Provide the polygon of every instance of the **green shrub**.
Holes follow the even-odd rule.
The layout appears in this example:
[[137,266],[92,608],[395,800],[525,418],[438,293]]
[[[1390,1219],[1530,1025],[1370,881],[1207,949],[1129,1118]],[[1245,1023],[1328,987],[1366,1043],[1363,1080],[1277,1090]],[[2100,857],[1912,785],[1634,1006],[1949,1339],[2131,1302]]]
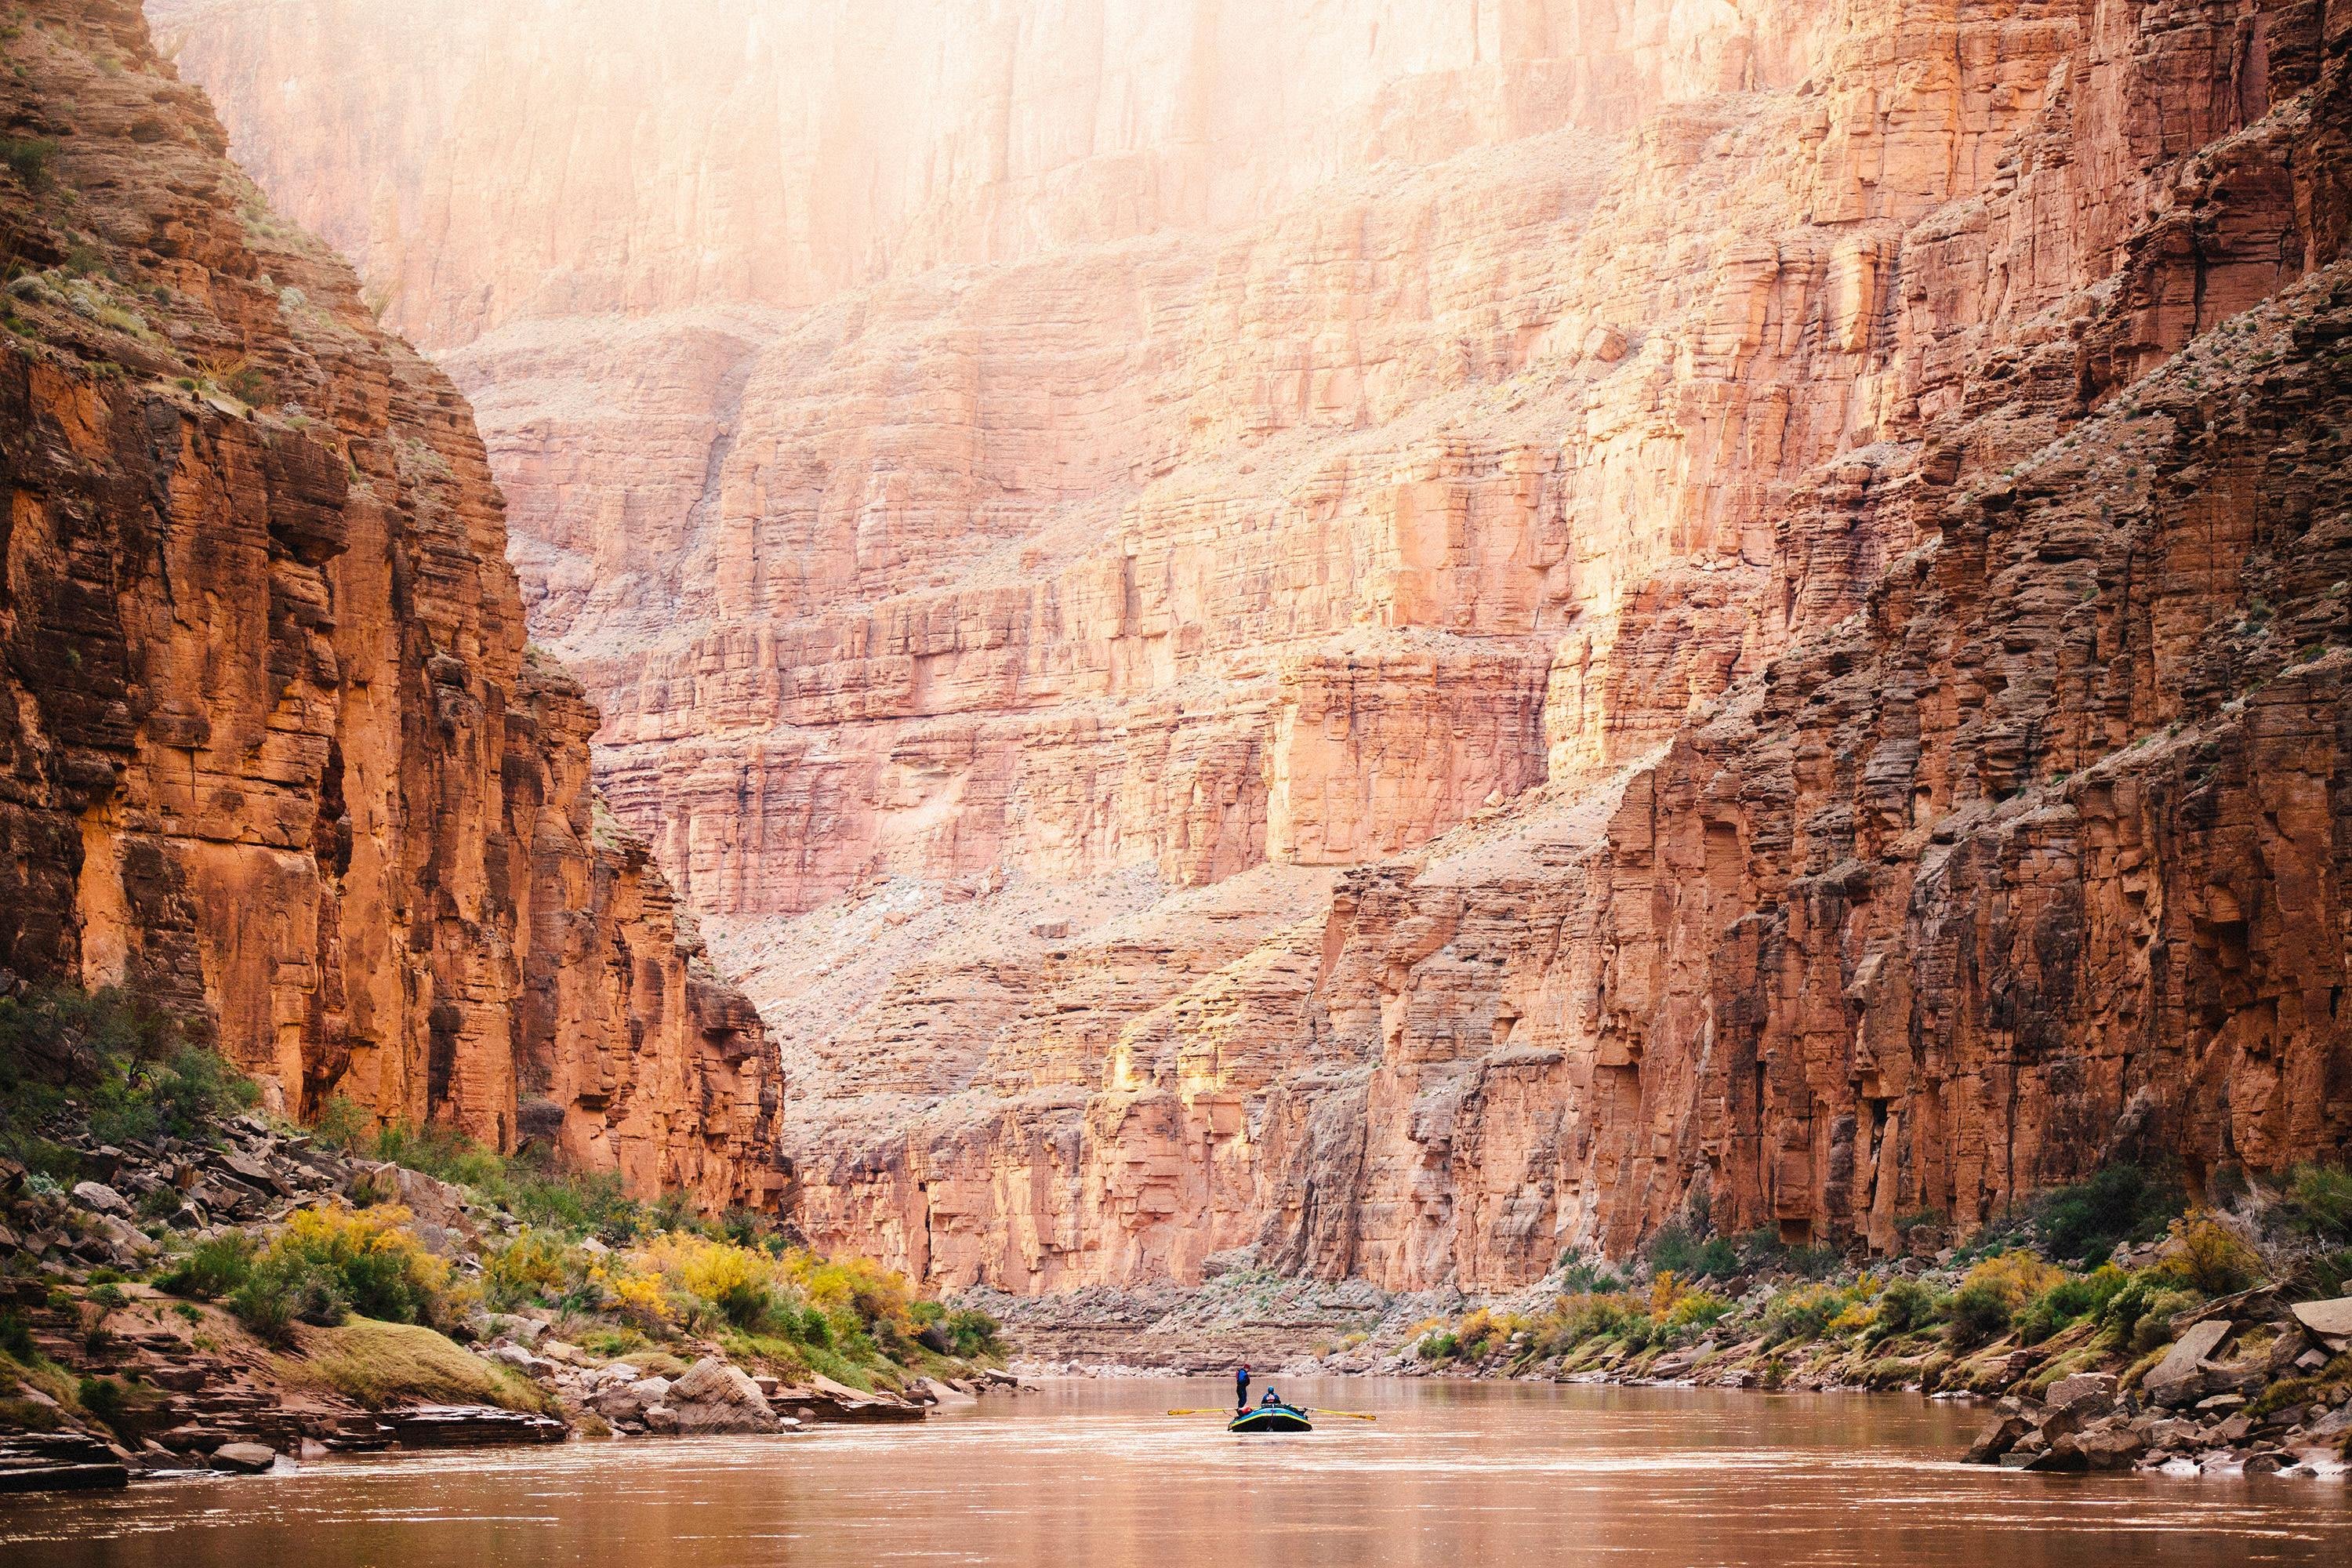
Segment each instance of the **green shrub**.
[[1772,1226],[1763,1225],[1739,1237],[1735,1249],[1740,1268],[1751,1271],[1780,1271],[1815,1279],[1837,1273],[1844,1262],[1841,1254],[1829,1247],[1790,1247]]
[[2064,1312],[2061,1305],[2046,1295],[2038,1299],[2015,1314],[2012,1322],[2021,1344],[2033,1345],[2047,1340],[2069,1326],[2074,1320]]
[[1891,1281],[1875,1300],[1875,1324],[1889,1336],[1915,1332],[1929,1324],[1936,1317],[1937,1303],[1934,1293],[1925,1285],[1914,1279],[1899,1278]]
[[997,1356],[1003,1354],[1002,1326],[990,1313],[976,1308],[966,1308],[949,1312],[942,1322],[954,1354],[968,1360]]
[[2114,1265],[2104,1265],[2091,1275],[2067,1278],[2041,1293],[2018,1312],[2013,1321],[2022,1343],[2031,1345],[2041,1342],[2086,1317],[2098,1313],[2121,1291],[2129,1277]]
[[1729,1314],[1735,1304],[1725,1298],[1704,1291],[1695,1290],[1675,1299],[1663,1321],[1667,1329],[1676,1331],[1690,1328],[1709,1328]]
[[2159,1253],[2156,1272],[2170,1281],[2211,1297],[2233,1293],[2254,1285],[2263,1269],[2261,1258],[2244,1241],[2216,1219],[2202,1215],[2175,1222],[2171,1236]]
[[454,1132],[439,1128],[415,1129],[394,1123],[383,1129],[374,1139],[372,1152],[376,1159],[394,1162],[442,1181],[480,1188],[487,1194],[503,1196],[508,1163],[502,1157]]
[[85,1412],[106,1426],[112,1426],[121,1419],[128,1405],[125,1390],[120,1383],[110,1377],[84,1377],[79,1382],[76,1398]]
[[[1670,1272],[1686,1279],[1728,1277],[1739,1271],[1739,1257],[1728,1242],[1717,1236],[1702,1239],[1678,1221],[1664,1226],[1653,1238],[1646,1256],[1654,1272]],[[1598,1279],[1581,1289],[1599,1288]]]
[[52,182],[53,166],[61,146],[56,140],[43,137],[21,138],[0,138],[0,163],[5,163],[28,189],[37,191],[47,189]]
[[320,1326],[339,1326],[352,1312],[383,1321],[405,1324],[430,1323],[438,1316],[444,1299],[447,1267],[426,1252],[404,1227],[410,1216],[404,1208],[388,1205],[355,1213],[320,1206],[299,1211],[253,1265],[250,1275],[230,1296],[231,1310],[259,1337],[284,1343],[296,1321]]
[[487,1304],[504,1311],[556,1299],[567,1289],[572,1277],[567,1250],[557,1238],[528,1226],[506,1246],[484,1252],[482,1283]]
[[22,1312],[14,1309],[0,1312],[0,1351],[20,1363],[30,1364],[37,1359],[38,1353],[29,1321]]
[[257,1268],[227,1297],[227,1306],[248,1331],[264,1341],[281,1345],[291,1342],[293,1323],[299,1321],[323,1327],[339,1325],[348,1319],[349,1308],[330,1273],[283,1260],[273,1260]]
[[755,1331],[768,1324],[777,1306],[774,1291],[765,1285],[756,1282],[743,1282],[722,1287],[714,1296],[713,1304],[730,1326],[748,1331]]
[[1769,1302],[1764,1310],[1762,1323],[1767,1347],[1817,1338],[1850,1302],[1846,1293],[1827,1287],[1812,1286],[1785,1289]]
[[234,1292],[251,1277],[255,1248],[252,1240],[240,1233],[226,1233],[202,1239],[188,1254],[158,1279],[158,1288],[173,1296],[200,1300],[218,1300]]
[[317,1142],[342,1152],[362,1152],[377,1132],[377,1120],[349,1098],[339,1094],[330,1099],[309,1125],[309,1131]]
[[2315,1164],[2296,1166],[2290,1173],[2282,1205],[2291,1222],[2305,1232],[2324,1241],[2352,1242],[2352,1170]]
[[2109,1166],[2084,1181],[2044,1194],[2032,1208],[2032,1223],[2045,1250],[2054,1258],[2080,1264],[2105,1258],[2119,1244],[2146,1242],[2162,1234],[2167,1225],[2184,1211],[2187,1198],[2178,1184],[2130,1163]]
[[73,1175],[70,1165],[58,1168],[58,1150],[37,1135],[40,1122],[65,1112],[69,1086],[75,1112],[100,1142],[152,1141],[160,1136],[210,1142],[215,1121],[253,1105],[258,1091],[212,1051],[192,1040],[178,1017],[124,991],[55,987],[0,1000],[0,1149],[55,1176]]
[[1981,1281],[1964,1285],[1950,1297],[1946,1307],[1948,1338],[1956,1349],[1968,1349],[1988,1342],[2010,1328],[2013,1311],[2008,1296],[1995,1285]]
[[546,1165],[543,1153],[503,1156],[445,1129],[376,1128],[372,1118],[346,1100],[331,1100],[312,1125],[315,1134],[346,1151],[395,1163],[470,1189],[478,1199],[506,1207],[530,1227],[568,1237],[594,1236],[614,1247],[672,1230],[706,1231],[686,1194],[672,1192],[650,1205],[627,1197],[617,1175],[558,1173]]
[[2183,1289],[2157,1290],[2149,1299],[2147,1310],[2138,1321],[2130,1342],[2135,1352],[2145,1353],[2164,1345],[2172,1338],[2171,1319],[2201,1304],[2203,1298],[2194,1291]]
[[1560,1282],[1563,1291],[1572,1293],[1613,1292],[1624,1289],[1623,1279],[1606,1264],[1580,1258],[1572,1263],[1565,1263]]
[[1533,1348],[1538,1355],[1563,1353],[1593,1338],[1616,1332],[1639,1309],[1631,1297],[1619,1293],[1595,1293],[1559,1297],[1551,1310],[1538,1320],[1532,1330]]
[[1505,1321],[1483,1307],[1470,1312],[1454,1326],[1453,1335],[1456,1342],[1456,1353],[1465,1361],[1479,1361],[1492,1353],[1507,1338],[1509,1330]]
[[2198,1293],[2170,1285],[2154,1269],[2133,1276],[2109,1300],[2101,1312],[2101,1322],[2136,1353],[2144,1354],[2170,1341],[2169,1318],[2199,1304],[2202,1299]]

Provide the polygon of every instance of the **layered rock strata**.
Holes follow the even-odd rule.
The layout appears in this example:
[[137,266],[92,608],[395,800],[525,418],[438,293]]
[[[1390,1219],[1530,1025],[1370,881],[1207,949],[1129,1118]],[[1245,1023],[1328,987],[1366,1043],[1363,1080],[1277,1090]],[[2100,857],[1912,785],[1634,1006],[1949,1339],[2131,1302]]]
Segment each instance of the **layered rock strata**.
[[[478,189],[398,150],[444,70],[361,65],[395,26],[247,1],[173,6],[259,169],[389,282],[488,410],[495,458],[520,495],[526,600],[607,713],[599,773],[776,1021],[794,1091],[782,1123],[806,1232],[938,1281],[1026,1290],[1200,1276],[1236,1258],[1398,1289],[1527,1283],[1570,1248],[1622,1252],[1674,1215],[1882,1251],[1959,1228],[2118,1154],[2273,1169],[2352,1139],[2339,837],[2344,320],[2347,12],[2315,0],[1927,0],[1838,7],[1475,6],[1465,36],[1387,56],[1356,7],[1281,8],[1275,29],[1310,28],[1295,94],[1221,75],[1226,9],[1195,4],[1185,48],[1137,50],[1245,127],[1305,108],[1326,130],[1225,151],[1229,194],[1182,197],[1183,121],[1119,114],[1075,141],[912,132],[931,182],[827,232],[856,268],[791,258],[792,279],[699,283],[650,246],[524,221],[526,242],[590,261],[530,298]],[[1106,57],[1042,28],[986,109],[1017,128]],[[624,191],[578,209],[685,235],[726,258],[731,201],[683,220]],[[266,83],[336,80],[368,135],[323,135]],[[586,178],[740,166],[703,142]],[[884,193],[901,155],[845,134],[838,163]],[[1092,183],[1117,163],[1155,172],[1152,200],[1122,206]],[[1086,192],[1098,227],[1041,220],[1046,189]],[[468,100],[455,144],[496,138],[505,110]],[[749,102],[796,68],[730,64]]]
[[0,458],[10,498],[0,622],[7,702],[0,703],[0,965],[35,978],[128,985],[209,1022],[223,1053],[262,1081],[273,1108],[306,1115],[341,1095],[383,1120],[450,1127],[507,1150],[538,1131],[582,1167],[621,1173],[637,1191],[683,1185],[713,1206],[774,1197],[772,1053],[749,1005],[706,971],[643,847],[594,826],[586,742],[596,719],[569,679],[529,660],[499,500],[466,403],[446,378],[373,325],[348,268],[279,220],[225,155],[226,139],[202,97],[155,56],[135,5],[58,3],[31,5],[7,32],[0,240],[12,264],[0,363]]

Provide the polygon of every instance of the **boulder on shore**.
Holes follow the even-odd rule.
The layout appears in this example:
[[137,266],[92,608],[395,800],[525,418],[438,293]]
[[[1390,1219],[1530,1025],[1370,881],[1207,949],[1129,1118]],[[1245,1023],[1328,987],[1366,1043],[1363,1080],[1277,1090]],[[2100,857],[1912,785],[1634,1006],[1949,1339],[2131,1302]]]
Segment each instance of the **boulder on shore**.
[[2336,1350],[2352,1348],[2352,1296],[2299,1303],[2292,1308],[2295,1319],[2313,1335]]
[[214,1450],[210,1457],[210,1464],[214,1469],[240,1474],[258,1474],[273,1468],[278,1457],[276,1450],[265,1444],[241,1441],[227,1443]]
[[2147,1398],[2157,1405],[2175,1406],[2190,1403],[2207,1393],[2205,1361],[2233,1331],[2235,1324],[2222,1317],[2194,1323],[2179,1339],[2155,1369],[2147,1374],[2141,1386]]
[[668,1404],[676,1413],[678,1432],[689,1434],[777,1431],[778,1416],[750,1375],[718,1356],[705,1356],[670,1384]]

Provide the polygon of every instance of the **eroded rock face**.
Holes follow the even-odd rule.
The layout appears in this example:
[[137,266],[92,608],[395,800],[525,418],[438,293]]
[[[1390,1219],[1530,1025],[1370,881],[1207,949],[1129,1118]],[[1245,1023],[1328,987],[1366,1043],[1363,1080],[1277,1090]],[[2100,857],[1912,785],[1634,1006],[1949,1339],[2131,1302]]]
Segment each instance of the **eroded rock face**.
[[383,1119],[447,1125],[506,1149],[524,1136],[518,1110],[546,1098],[561,1121],[558,1146],[585,1165],[688,1186],[714,1205],[772,1195],[773,1083],[761,1028],[742,998],[700,974],[642,849],[591,833],[586,738],[595,723],[572,684],[526,662],[521,604],[505,554],[502,508],[466,404],[445,377],[374,327],[346,268],[282,223],[224,156],[225,138],[200,95],[155,58],[135,5],[37,5],[8,47],[18,70],[3,85],[13,152],[0,221],[19,265],[0,378],[0,459],[9,489],[0,824],[0,965],[37,977],[128,984],[212,1021],[223,1053],[261,1080],[275,1108],[307,1115],[341,1094]]
[[[1220,1255],[1404,1289],[1529,1281],[1570,1247],[1622,1250],[1701,1198],[1717,1225],[1891,1249],[2136,1149],[2272,1168],[2352,1138],[2352,1048],[2340,1024],[2343,625],[2347,13],[2312,0],[1473,7],[1458,34],[1385,7],[1273,8],[1296,92],[1228,72],[1228,6],[1153,7],[1196,23],[1182,48],[1135,50],[1110,6],[1100,47],[1018,27],[1010,124],[1072,101],[1117,104],[1117,133],[961,141],[957,89],[909,66],[936,108],[781,175],[698,129],[646,110],[646,157],[590,174],[631,189],[535,219],[406,146],[423,104],[453,105],[456,149],[513,142],[508,108],[385,56],[408,21],[177,0],[192,61],[294,209],[351,246],[478,398],[518,513],[526,603],[606,714],[598,771],[778,1027],[793,1091],[781,1122],[806,1232],[948,1285],[1195,1279]],[[688,168],[814,212],[767,278],[571,226],[585,218],[677,234],[723,261],[776,224],[719,201],[686,222],[634,184]],[[813,7],[744,5],[677,47],[713,51]],[[269,84],[331,82],[361,134],[328,133]],[[803,68],[730,54],[730,113]],[[517,247],[584,258],[526,298]],[[846,168],[854,216],[790,193]],[[492,63],[520,14],[487,5],[471,20]],[[1090,100],[1098,58],[1163,61]],[[1188,142],[1180,100],[1236,133]]]

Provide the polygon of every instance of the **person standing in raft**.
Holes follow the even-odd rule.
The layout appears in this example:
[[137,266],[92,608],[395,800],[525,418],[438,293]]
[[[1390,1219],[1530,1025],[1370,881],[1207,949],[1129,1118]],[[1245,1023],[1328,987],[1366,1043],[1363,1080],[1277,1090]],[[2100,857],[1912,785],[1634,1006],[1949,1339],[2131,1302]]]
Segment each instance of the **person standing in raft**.
[[1248,1394],[1251,1374],[1246,1363],[1242,1363],[1236,1369],[1236,1414],[1248,1411]]

